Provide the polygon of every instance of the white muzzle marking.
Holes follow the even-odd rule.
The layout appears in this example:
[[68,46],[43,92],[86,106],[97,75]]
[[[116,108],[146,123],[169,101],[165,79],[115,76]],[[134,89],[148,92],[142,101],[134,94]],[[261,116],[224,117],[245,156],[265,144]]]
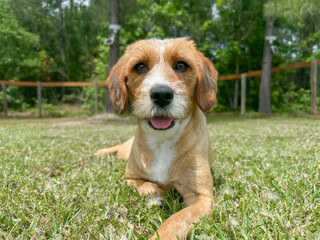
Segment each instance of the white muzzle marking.
[[[170,116],[174,118],[180,119],[184,117],[187,110],[187,102],[185,96],[185,92],[183,89],[179,88],[177,83],[168,81],[161,73],[157,72],[152,74],[144,80],[142,84],[141,91],[134,104],[134,113],[138,116],[143,118],[147,118],[157,116]],[[164,85],[170,87],[174,92],[174,96],[172,102],[167,106],[163,108],[160,108],[153,103],[150,97],[150,93],[151,89],[158,85]]]

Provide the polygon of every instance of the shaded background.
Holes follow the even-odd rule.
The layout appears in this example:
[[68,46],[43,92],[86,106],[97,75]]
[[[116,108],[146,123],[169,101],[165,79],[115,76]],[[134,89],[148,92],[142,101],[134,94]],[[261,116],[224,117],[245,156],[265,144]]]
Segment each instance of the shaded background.
[[[171,0],[119,0],[119,23],[122,27],[119,33],[119,55],[123,53],[127,45],[137,40],[147,38],[189,37],[195,41],[200,51],[213,61],[221,76],[236,73],[246,72],[261,69],[265,34],[265,20],[269,17],[274,19],[274,34],[277,38],[272,44],[278,48],[278,53],[273,54],[272,65],[277,66],[294,62],[309,61],[320,57],[319,41],[320,37],[320,2],[316,0],[306,2],[301,0],[256,1],[242,0]],[[92,81],[104,82],[107,77],[110,46],[104,44],[106,38],[110,37],[109,24],[110,9],[108,0],[1,0],[0,5],[0,80],[64,82],[69,81],[77,82]],[[310,108],[310,68],[305,68],[272,74],[271,96],[272,112],[278,113],[287,112],[308,112]],[[50,109],[67,104],[92,112],[94,103],[93,96],[93,88],[43,88],[44,108]],[[25,111],[37,106],[37,92],[27,87],[10,86],[6,89],[9,109],[17,111]],[[214,111],[239,111],[240,97],[234,97],[238,80],[219,82],[218,103]],[[247,81],[247,110],[258,111],[260,77],[254,77]],[[104,111],[106,88],[99,88],[99,111]],[[240,96],[240,86],[237,94]],[[0,110],[4,107],[0,103]]]

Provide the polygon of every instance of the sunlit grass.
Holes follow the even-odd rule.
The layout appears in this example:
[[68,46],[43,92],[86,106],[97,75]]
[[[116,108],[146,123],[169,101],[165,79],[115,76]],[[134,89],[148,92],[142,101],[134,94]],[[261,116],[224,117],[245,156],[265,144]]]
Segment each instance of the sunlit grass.
[[[98,158],[94,156],[95,151],[100,148],[113,145],[125,140],[134,134],[135,126],[130,121],[80,120],[65,119],[29,120],[0,119],[0,238],[69,239],[125,239],[136,238],[145,239],[170,215],[182,208],[181,197],[175,192],[170,192],[161,200],[152,196],[139,196],[134,189],[126,186],[124,176],[125,162],[113,156]],[[298,118],[284,118],[254,119],[230,117],[210,116],[209,124],[214,156],[213,163],[214,191],[216,206],[214,215],[210,218],[202,220],[189,235],[189,239],[253,239],[283,239],[302,238],[317,239],[320,234],[320,152],[320,121],[316,119]]]

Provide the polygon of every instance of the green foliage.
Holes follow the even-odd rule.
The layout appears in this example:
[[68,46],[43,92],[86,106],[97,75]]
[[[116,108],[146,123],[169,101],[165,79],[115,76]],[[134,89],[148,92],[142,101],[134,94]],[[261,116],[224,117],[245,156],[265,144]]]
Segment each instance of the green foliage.
[[[95,67],[94,72],[94,76],[98,82],[105,82],[107,78],[108,59],[109,53],[109,46],[103,44],[104,41],[106,37],[104,34],[97,37],[99,44],[97,52],[98,52],[98,56],[94,59],[94,65]],[[107,25],[104,32],[107,33],[106,28],[107,30]]]
[[212,17],[205,20],[200,29],[200,33],[205,34],[205,41],[201,44],[200,49],[202,51],[215,62],[220,74],[225,75],[237,72],[245,72],[249,70],[261,69],[261,62],[263,51],[264,25],[263,24],[263,1],[261,0],[256,1],[242,0],[226,0],[222,1],[218,1],[213,5],[217,11]]
[[[81,107],[83,108],[81,109],[89,110],[93,111],[95,106],[94,93],[94,88],[92,87],[87,87],[89,88],[85,88],[85,94],[83,99],[82,100],[83,103]],[[98,111],[102,111],[104,110],[106,91],[108,90],[106,88],[100,87],[98,89]]]
[[[266,16],[271,16],[277,18],[279,21],[279,28],[276,30],[282,41],[281,45],[289,45],[286,49],[286,53],[289,58],[292,54],[296,55],[296,61],[302,60],[307,61],[320,57],[320,48],[319,44],[320,34],[320,1],[316,0],[310,0],[306,1],[302,0],[276,0],[274,1],[269,1],[269,3],[265,5],[265,12]],[[316,50],[312,48],[316,45]]]
[[289,112],[294,112],[299,113],[303,112],[305,113],[310,111],[310,90],[307,90],[302,88],[297,91],[290,92],[286,92],[284,96],[284,109]]
[[[30,104],[29,98],[30,94],[28,95],[21,94],[29,89],[30,91],[30,88],[24,88],[16,86],[7,86],[7,95],[6,93],[8,107],[19,111],[23,111],[29,108],[32,103],[33,103],[33,99],[32,99]],[[1,102],[0,105],[1,106],[0,108],[3,109],[2,102],[2,100],[3,94],[1,90],[0,97]]]
[[37,49],[39,42],[39,37],[35,34],[29,32],[24,28],[20,26],[11,11],[10,6],[10,0],[2,0],[0,3],[0,69],[0,79],[11,80],[11,79],[22,80],[28,79],[32,81],[35,76],[39,76],[40,70],[42,66],[41,57],[38,53]]
[[[92,115],[92,111],[83,110],[79,107],[74,107],[74,103],[73,105],[60,105],[48,103],[44,102],[46,103],[42,104],[42,113],[44,117],[54,118],[69,117],[78,117]],[[33,116],[37,116],[38,112],[38,109],[34,109]]]
[[[94,60],[94,71],[93,78],[98,82],[106,82],[107,76],[108,59],[109,53],[109,46],[103,44],[104,41],[106,37],[105,34],[108,33],[107,30],[108,25],[105,25],[102,32],[100,36],[97,37],[97,41],[99,42],[97,53],[97,57]],[[90,87],[91,88],[85,88],[85,94],[84,105],[81,107],[84,109],[90,110],[94,109],[94,88]],[[106,90],[108,89],[100,87],[98,89],[98,110],[101,111],[104,109]]]
[[279,113],[296,113],[301,114],[310,112],[310,96],[309,75],[309,71],[306,71],[306,69],[297,69],[299,70],[283,71],[273,74],[272,83],[271,97],[272,107],[272,112]]
[[[48,63],[48,73],[52,81],[62,81],[63,65],[65,65],[65,72],[67,80],[72,81],[85,81],[92,76],[92,72],[93,62],[95,57],[98,43],[97,36],[100,32],[104,24],[108,19],[108,6],[106,1],[93,0],[88,6],[84,1],[69,1],[63,0],[59,1],[51,0],[35,0],[31,1],[21,0],[16,0],[12,2],[11,7],[19,23],[23,26],[39,36],[40,44],[40,48],[46,52],[51,60]],[[64,51],[64,58],[61,58],[61,51]],[[61,19],[62,23],[61,30],[59,23]],[[61,2],[62,9],[59,8]]]
[[266,4],[265,5],[265,15],[268,16],[274,16],[282,18],[280,19],[285,19],[292,22],[296,21],[296,24],[300,27],[302,27],[306,24],[303,20],[311,15],[314,16],[320,11],[319,8],[320,4],[319,1],[315,0],[307,0],[309,1],[301,0],[273,0],[275,1],[270,1]]
[[[306,1],[281,0],[269,1],[266,5],[264,0],[202,0],[200,5],[198,0],[177,0],[173,1],[163,0],[136,0],[124,1],[120,0],[119,4],[120,12],[119,16],[122,27],[120,31],[120,56],[128,44],[140,39],[150,38],[189,37],[195,41],[199,49],[215,63],[220,75],[238,73],[261,69],[265,29],[264,16],[275,16],[275,35],[279,38],[274,43],[281,52],[273,55],[273,65],[277,66],[287,62],[307,61],[320,57],[319,1],[315,0]],[[49,81],[93,81],[104,82],[107,77],[109,46],[104,45],[104,39],[109,36],[109,1],[97,0],[88,1],[48,0],[1,0],[0,5],[0,79],[8,80]],[[12,88],[8,94],[10,108],[21,109],[35,104],[36,92],[30,88]],[[216,110],[232,110],[235,81],[219,83],[218,102]],[[249,110],[257,110],[257,99],[259,87],[259,79],[249,82],[247,104]],[[66,88],[64,92],[62,89],[44,90],[49,103],[56,103],[62,100],[64,94],[78,94],[76,89]],[[273,89],[274,109],[280,109],[284,100],[281,85],[287,85],[287,79],[277,79]],[[93,108],[93,88],[85,88],[84,95],[85,109]],[[105,93],[101,88],[99,92],[99,110],[103,108]],[[281,93],[281,97],[275,97]]]
[[172,1],[158,1],[138,0],[136,4],[138,10],[133,14],[125,17],[125,22],[124,31],[121,32],[121,38],[125,39],[127,43],[133,42],[138,39],[149,38],[163,38],[168,37],[172,34],[175,34],[175,36],[182,36],[177,32],[181,31],[184,25],[181,17],[185,16],[186,12],[183,5],[176,4]]
[[281,97],[281,102],[278,98],[280,97],[278,92],[276,91],[272,92],[272,100],[273,100],[277,99],[276,104],[272,105],[272,110],[273,112],[284,113],[306,113],[310,111],[310,90],[307,90],[302,88],[298,90],[293,90],[293,89],[286,91],[285,91]]
[[235,57],[240,56],[242,52],[242,51],[239,45],[240,43],[234,40],[231,40],[226,47],[227,48],[221,49],[219,49],[216,54],[216,58],[219,59],[224,60],[222,61],[217,63],[217,67],[222,70],[220,71],[226,72],[228,71],[228,67],[229,67],[231,63],[235,69],[235,67],[236,62],[235,61]]

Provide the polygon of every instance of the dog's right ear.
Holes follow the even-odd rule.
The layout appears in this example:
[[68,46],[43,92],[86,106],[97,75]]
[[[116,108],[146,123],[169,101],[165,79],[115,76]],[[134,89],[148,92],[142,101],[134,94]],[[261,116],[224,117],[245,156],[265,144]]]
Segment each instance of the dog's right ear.
[[107,84],[110,92],[111,101],[113,102],[114,107],[118,110],[120,114],[123,114],[126,110],[128,102],[128,95],[126,85],[125,83],[126,79],[126,69],[124,58],[123,56],[111,70],[107,80]]

